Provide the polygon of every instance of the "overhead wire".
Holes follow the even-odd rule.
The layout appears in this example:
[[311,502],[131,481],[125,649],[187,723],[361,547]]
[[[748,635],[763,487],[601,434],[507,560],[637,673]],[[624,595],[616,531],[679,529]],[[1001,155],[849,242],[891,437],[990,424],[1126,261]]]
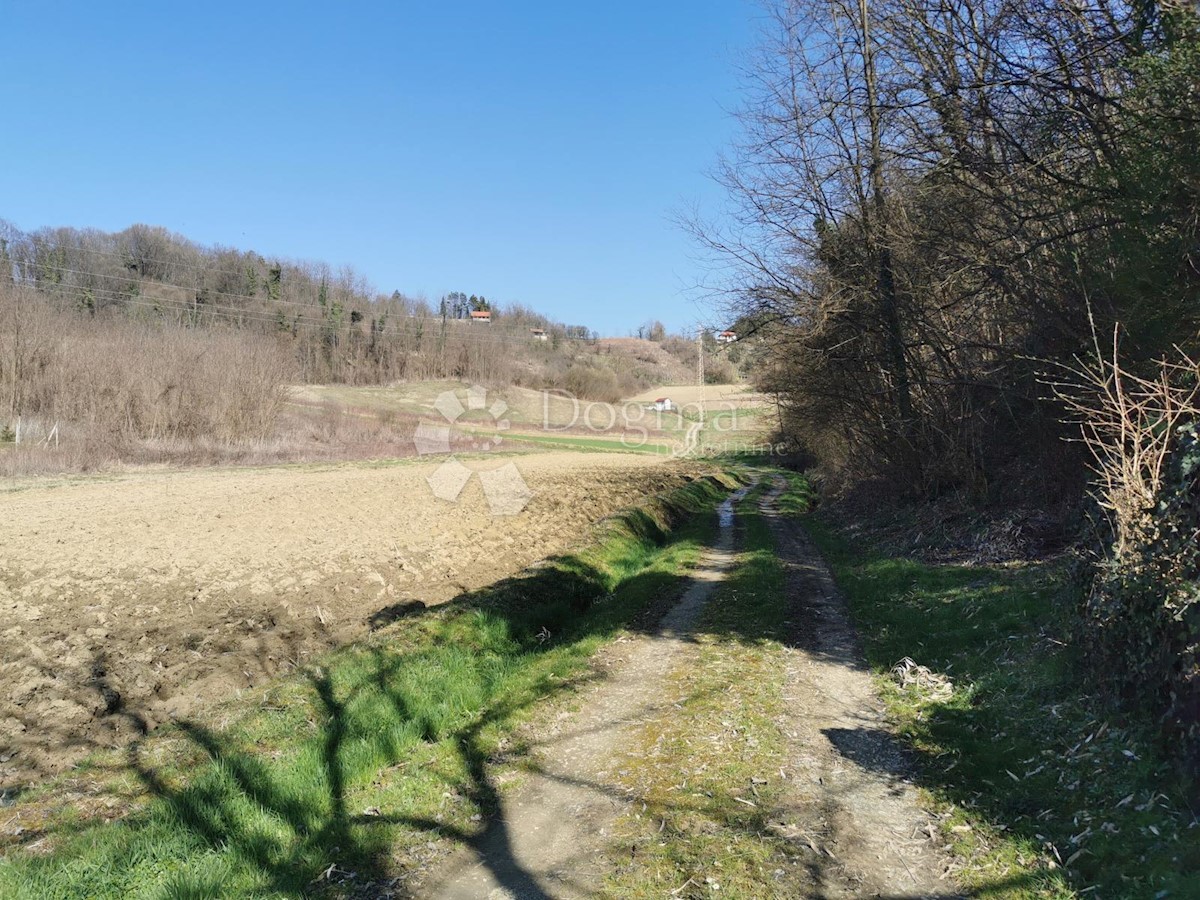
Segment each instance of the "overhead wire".
[[[132,306],[160,311],[169,311],[192,316],[218,314],[232,323],[240,320],[286,327],[279,330],[289,330],[295,327],[326,330],[335,325],[332,320],[290,313],[281,320],[278,312],[273,313],[268,310],[254,310],[202,301],[195,303],[176,298],[154,297],[85,286],[56,284],[52,290],[56,293],[81,301],[89,299],[106,301],[124,306]],[[454,322],[454,340],[486,344],[504,343],[526,345],[537,341],[533,338],[461,331],[461,326],[468,320],[446,319],[447,324]],[[404,316],[400,321],[442,321],[441,317]],[[151,283],[178,288],[182,286],[157,282]],[[399,332],[392,331],[387,336],[399,336]],[[342,328],[351,324],[347,321],[342,321]]]
[[[214,267],[180,262],[159,257],[139,257],[140,260],[160,265],[186,269],[209,275],[214,274]],[[71,246],[70,250],[119,260],[127,264],[131,261],[131,255],[80,246]],[[46,268],[51,268],[55,271],[69,271],[77,274],[121,280],[124,276],[95,272],[88,272],[43,264]],[[229,299],[260,300],[263,298],[251,295],[220,291],[210,288],[203,288],[212,293]],[[275,299],[270,302],[311,308],[313,304],[294,300]],[[157,283],[169,284],[184,290],[200,290],[202,285],[185,285],[153,279]],[[361,295],[357,298],[367,303],[376,303],[380,301]],[[413,318],[424,318],[430,320],[441,320],[442,316],[432,315],[423,317],[409,316]],[[313,277],[307,273],[305,277]],[[243,251],[232,251],[239,253]]]
[[[300,308],[309,311],[315,311],[320,306],[301,301],[271,298],[235,293],[159,280],[150,280],[147,284],[175,289],[186,292],[204,291],[208,296],[198,295],[202,298],[199,304],[211,309],[230,311],[243,316],[249,316],[262,312],[257,310],[244,310],[240,307],[223,306],[212,302],[211,297]],[[36,267],[52,272],[123,283],[133,280],[129,275],[83,270],[48,264],[33,263]],[[434,315],[426,316],[404,313],[404,319],[434,322],[460,322],[466,320],[455,317],[446,317]],[[472,340],[488,340],[501,342],[526,343],[527,338],[479,335]],[[293,321],[297,317],[318,323],[320,327],[328,327],[328,320],[318,316],[289,313]],[[71,249],[126,260],[124,255],[77,247]],[[82,286],[84,290],[105,291],[109,294],[124,296],[123,292]],[[185,268],[196,268],[209,274],[213,270],[171,262]],[[266,313],[274,322],[278,315],[277,311]],[[54,285],[57,290],[65,290],[65,285]],[[365,304],[373,304],[379,301],[366,299]],[[159,302],[166,303],[169,298],[162,298]]]

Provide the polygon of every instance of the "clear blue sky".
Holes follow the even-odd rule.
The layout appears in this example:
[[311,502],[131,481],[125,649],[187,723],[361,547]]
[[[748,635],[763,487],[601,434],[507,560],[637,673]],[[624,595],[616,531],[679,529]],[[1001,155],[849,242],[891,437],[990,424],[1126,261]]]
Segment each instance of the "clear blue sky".
[[517,2],[204,3],[6,3],[0,23],[0,50],[7,85],[0,136],[0,215],[26,231],[50,224],[118,230],[136,222],[161,225],[198,241],[353,266],[381,290],[436,296],[453,289],[526,304],[557,318],[620,335],[653,316],[678,329],[705,315],[685,289],[700,276],[696,249],[671,221],[672,213],[695,203],[715,210],[722,196],[706,175],[736,129],[727,112],[737,104],[737,64],[753,38],[757,7],[749,0],[613,0],[602,3]]

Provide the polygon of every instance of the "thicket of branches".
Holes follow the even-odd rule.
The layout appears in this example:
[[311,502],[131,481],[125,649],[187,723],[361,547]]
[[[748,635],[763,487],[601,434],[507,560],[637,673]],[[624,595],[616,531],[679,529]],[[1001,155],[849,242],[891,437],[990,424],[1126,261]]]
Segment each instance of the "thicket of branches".
[[[1150,0],[779,0],[771,6],[765,44],[751,66],[744,139],[720,170],[733,202],[734,227],[697,231],[728,266],[739,332],[755,327],[770,340],[762,386],[781,397],[785,432],[841,485],[882,484],[919,499],[945,494],[1029,504],[1082,495],[1088,477],[1107,519],[1108,544],[1081,612],[1096,668],[1150,708],[1200,757],[1200,576],[1196,556],[1198,468],[1194,428],[1200,312],[1200,23],[1193,4]],[[1093,336],[1120,333],[1119,354]]]
[[1143,377],[1127,370],[1121,361],[1120,330],[1114,327],[1111,350],[1102,347],[1098,339],[1092,357],[1055,365],[1054,393],[1078,421],[1095,475],[1092,492],[1102,516],[1100,531],[1106,546],[1097,559],[1094,574],[1083,601],[1084,638],[1101,679],[1120,694],[1159,713],[1173,746],[1200,772],[1200,432],[1200,362],[1176,350],[1174,357],[1160,360],[1156,377]]
[[29,287],[0,284],[0,441],[11,442],[0,455],[0,472],[89,470],[129,456],[130,449],[153,447],[160,451],[149,458],[195,456],[197,449],[263,442],[274,435],[287,398],[287,386],[295,381],[296,366],[284,344],[230,328],[196,329],[117,319],[96,322],[54,308]]
[[733,199],[734,227],[699,231],[730,267],[735,311],[769,335],[774,348],[764,385],[784,399],[787,431],[829,472],[849,483],[876,478],[921,497],[957,489],[980,497],[1017,481],[1032,497],[1080,487],[1080,456],[1062,442],[1061,416],[1037,378],[1044,359],[1067,359],[1090,350],[1089,305],[1102,332],[1122,322],[1130,364],[1136,371],[1174,344],[1193,347],[1200,323],[1198,218],[1200,198],[1197,25],[1188,6],[1114,0],[781,0],[773,5],[762,51],[749,68],[750,97],[742,113],[746,136],[719,172]]

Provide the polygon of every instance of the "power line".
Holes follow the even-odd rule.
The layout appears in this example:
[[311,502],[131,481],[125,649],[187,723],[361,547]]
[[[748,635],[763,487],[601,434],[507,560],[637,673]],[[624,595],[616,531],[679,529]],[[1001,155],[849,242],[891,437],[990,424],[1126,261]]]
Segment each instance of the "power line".
[[[290,315],[281,321],[279,315],[266,310],[253,310],[205,302],[193,303],[180,299],[147,297],[143,295],[131,295],[102,288],[91,288],[74,285],[55,285],[54,292],[79,300],[107,300],[115,304],[151,309],[158,312],[169,311],[193,317],[218,314],[233,323],[244,320],[261,324],[284,325],[286,331],[296,327],[318,330],[327,330],[335,326],[332,321],[309,316]],[[457,330],[452,339],[476,343],[501,343],[527,345],[534,343],[532,339],[513,336],[483,334]],[[432,317],[406,316],[399,321],[438,321]],[[405,334],[399,329],[382,334],[387,337],[401,337]],[[461,324],[455,328],[476,326],[463,320],[450,320]],[[343,322],[341,327],[352,327],[352,323]]]
[[[124,275],[73,269],[39,263],[38,267],[54,273],[76,275],[82,278],[92,278],[118,282],[124,284],[132,281],[141,286],[172,288],[201,297],[200,303],[211,308],[223,308],[242,312],[241,307],[221,307],[202,297],[201,290],[218,299],[241,300],[278,306],[288,306],[314,311],[320,308],[319,304],[226,292],[158,280],[142,282]],[[53,287],[39,287],[44,293],[52,289],[64,291],[70,288],[102,292],[118,297],[128,296],[123,292],[83,285],[65,285],[54,282]],[[441,322],[442,316],[419,316],[403,313],[405,319],[435,322]],[[523,338],[506,338],[496,335],[495,340],[509,340],[523,343]],[[327,320],[317,316],[304,316],[309,319],[324,324]],[[378,301],[367,299],[365,304],[374,306]],[[463,319],[452,318],[453,322],[467,322]],[[249,315],[258,311],[248,310],[244,314]],[[176,302],[164,297],[162,302]]]
[[[161,265],[201,272],[212,272],[214,267],[158,257],[136,256],[135,254],[101,250],[80,245],[70,245],[69,250],[97,255],[120,260],[127,263],[136,258],[145,261],[157,263]],[[254,255],[266,263],[267,258],[253,251],[243,251],[230,249],[230,252],[236,253],[244,257]],[[274,258],[274,262],[282,268],[286,265],[280,258]],[[312,263],[316,267],[320,267],[328,270],[329,266],[325,263]],[[296,262],[290,262],[292,268],[300,268]],[[201,253],[205,252],[203,248],[198,247],[197,252]],[[32,236],[26,236],[33,240]]]
[[[106,300],[114,304],[174,310],[195,314],[201,311],[222,313],[232,317],[240,317],[252,320],[278,322],[278,315],[264,310],[253,310],[201,301],[195,303],[182,299],[146,297],[140,294],[132,295],[107,289],[69,285],[56,285],[54,291],[80,300]],[[315,327],[325,327],[327,323],[314,317],[296,316],[295,320],[300,324]],[[43,295],[50,292],[42,290]]]
[[[266,302],[312,309],[320,305],[301,301],[277,299],[222,291],[196,285],[189,286],[167,281],[149,279],[150,284],[166,286],[189,292],[204,291],[221,298],[246,300],[256,302]],[[38,268],[55,273],[72,274],[87,278],[95,278],[121,282],[137,281],[128,275],[113,274],[65,268],[49,264],[35,264]],[[367,299],[365,303],[372,304],[378,301]]]
[[[159,257],[137,257],[142,261],[156,263],[160,265],[186,269],[208,275],[223,274],[215,264],[207,266],[180,262]],[[133,255],[95,249],[72,244],[67,252],[80,252],[122,261],[127,264],[132,260]],[[123,276],[117,275],[68,269],[32,260],[28,264],[39,268],[62,272],[70,272],[84,276],[123,280]],[[231,299],[261,300],[261,298],[251,295],[224,292],[209,288],[204,288],[215,294]],[[184,290],[199,290],[199,285],[186,286],[166,281],[154,280],[155,283],[168,284]],[[278,299],[271,302],[308,307],[314,305],[300,301]],[[379,300],[366,295],[357,295],[352,299],[357,299],[369,304],[377,304]],[[254,251],[240,251],[234,250],[230,252],[249,255]],[[425,316],[427,320],[440,320],[441,316]],[[314,263],[313,265],[329,269],[326,263]],[[377,293],[377,297],[386,297],[385,303],[392,298]],[[253,253],[265,262],[265,257]],[[308,273],[304,273],[305,278],[313,278]],[[292,264],[293,268],[300,269],[298,265]],[[281,268],[285,265],[279,261]]]
[[[28,267],[44,270],[75,274],[82,277],[101,278],[113,281],[123,281],[128,277],[123,275],[70,269],[31,259],[18,266],[24,271]],[[212,295],[224,299],[263,302],[263,297],[216,290],[198,285],[181,285],[170,281],[151,280],[156,284],[161,284],[187,291],[206,290]],[[137,257],[140,261],[189,270],[208,275],[223,274],[217,266],[182,262],[158,257]],[[127,265],[135,258],[133,254],[108,251],[72,244],[64,248],[69,252],[78,252],[118,260]],[[375,297],[361,294],[350,296],[350,300],[372,305],[389,302],[391,298],[377,292]],[[275,299],[267,297],[269,303],[311,309],[315,304],[296,300]],[[266,263],[267,258],[253,251],[243,251],[230,248],[229,252],[245,257],[254,256]],[[435,322],[442,320],[440,315],[419,316],[405,313],[407,318]],[[326,263],[312,263],[321,271],[322,280],[329,269]],[[565,328],[565,323],[555,323],[543,316],[538,316],[539,320],[552,326],[557,324]],[[283,270],[286,264],[276,257],[275,261]],[[21,233],[27,241],[34,242],[36,238]],[[299,270],[302,265],[290,262],[292,268]],[[196,253],[204,253],[206,249],[197,247]],[[305,271],[304,276],[310,279],[314,277]],[[63,249],[61,244],[51,249]],[[518,338],[513,342],[524,342]]]
[[[128,292],[76,284],[55,284],[35,289],[44,294],[59,293],[67,293],[85,299],[90,295],[122,303],[133,303],[139,297],[147,296],[140,293],[132,294]],[[248,316],[270,315],[274,318],[278,314],[267,311],[213,303],[197,295],[195,302],[182,298],[158,297],[152,298],[157,304],[181,305],[189,309],[197,309],[202,306],[208,309],[227,311]],[[317,317],[294,314],[296,318],[321,324],[324,320]],[[151,285],[188,290],[181,286],[154,281]]]

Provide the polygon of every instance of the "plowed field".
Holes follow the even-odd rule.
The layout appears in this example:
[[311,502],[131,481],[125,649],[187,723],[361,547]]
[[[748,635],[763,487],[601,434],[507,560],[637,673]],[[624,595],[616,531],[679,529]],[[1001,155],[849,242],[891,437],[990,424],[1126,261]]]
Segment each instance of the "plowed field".
[[514,461],[534,496],[518,515],[493,517],[476,474],[454,503],[435,499],[426,480],[438,463],[366,464],[156,473],[28,486],[0,493],[0,785],[19,784],[68,766],[97,747],[116,746],[174,716],[188,716],[213,698],[226,698],[319,651],[357,638],[415,603],[440,603],[571,546],[599,519],[684,479],[688,464],[667,464],[643,454],[550,453],[468,463],[479,470]]

